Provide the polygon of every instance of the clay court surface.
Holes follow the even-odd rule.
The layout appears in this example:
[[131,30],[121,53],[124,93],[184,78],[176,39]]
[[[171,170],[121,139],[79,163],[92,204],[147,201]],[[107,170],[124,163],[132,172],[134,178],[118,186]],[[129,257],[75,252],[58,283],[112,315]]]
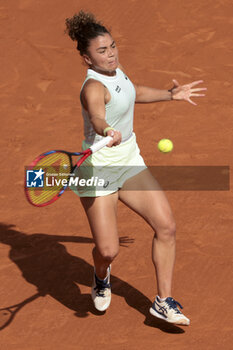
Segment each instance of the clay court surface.
[[[23,189],[25,167],[40,153],[52,149],[79,151],[83,136],[79,93],[86,71],[74,44],[64,32],[65,18],[71,16],[82,8],[93,12],[110,28],[119,48],[120,61],[133,83],[167,89],[171,88],[174,77],[182,84],[202,79],[208,90],[205,98],[193,99],[199,104],[195,107],[185,102],[170,102],[135,106],[135,130],[142,155],[148,165],[232,166],[232,66],[233,7],[231,0],[201,1],[167,0],[121,1],[7,0],[0,3],[1,37],[1,146],[2,150],[0,252],[0,309],[17,305],[13,314],[5,309],[0,312],[0,350],[48,350],[93,349],[97,350],[172,349],[232,349],[233,336],[232,311],[232,263],[233,255],[232,232],[232,191],[166,191],[177,222],[177,257],[174,276],[173,296],[184,306],[184,312],[191,320],[191,326],[186,328],[165,324],[149,315],[149,308],[157,290],[151,258],[152,229],[140,218],[119,202],[118,224],[121,247],[112,269],[112,305],[104,315],[93,309],[90,293],[92,278],[92,236],[78,198],[70,190],[55,204],[42,209],[32,207],[26,201]],[[164,136],[174,141],[174,151],[166,156],[157,150],[156,142]]]

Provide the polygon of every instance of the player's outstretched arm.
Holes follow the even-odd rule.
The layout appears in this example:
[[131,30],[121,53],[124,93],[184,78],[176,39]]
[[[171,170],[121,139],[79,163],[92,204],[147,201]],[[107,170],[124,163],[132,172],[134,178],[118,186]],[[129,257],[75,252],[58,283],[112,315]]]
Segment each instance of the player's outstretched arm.
[[201,91],[208,90],[205,88],[192,88],[195,86],[203,82],[202,80],[196,81],[185,85],[181,85],[175,80],[173,80],[174,85],[172,89],[168,90],[163,90],[142,86],[138,85],[134,85],[136,92],[136,103],[146,103],[163,101],[178,100],[184,100],[195,105],[197,105],[189,98],[194,97],[205,96],[204,94],[196,93]]
[[171,91],[167,90],[162,90],[158,89],[134,84],[134,85],[136,92],[136,103],[148,103],[152,102],[169,101],[172,99],[172,95]]

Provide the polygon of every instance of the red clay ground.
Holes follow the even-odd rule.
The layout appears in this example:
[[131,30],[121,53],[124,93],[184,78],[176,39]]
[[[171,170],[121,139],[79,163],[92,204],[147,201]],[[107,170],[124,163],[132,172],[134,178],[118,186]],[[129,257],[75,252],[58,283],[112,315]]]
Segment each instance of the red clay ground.
[[[232,349],[232,257],[232,191],[167,191],[177,223],[177,260],[175,270],[173,296],[185,306],[184,312],[191,318],[191,326],[187,328],[166,325],[149,316],[148,310],[156,292],[154,272],[151,260],[151,241],[153,233],[143,220],[119,203],[119,236],[128,236],[127,247],[122,246],[118,257],[113,265],[113,295],[111,307],[105,315],[99,315],[93,308],[90,296],[90,288],[92,277],[92,261],[91,252],[93,244],[87,222],[77,197],[71,191],[55,204],[43,209],[32,208],[25,200],[23,189],[24,167],[37,155],[44,151],[56,148],[79,151],[82,138],[82,121],[80,113],[79,92],[86,71],[72,41],[63,33],[65,19],[82,8],[93,12],[110,27],[119,47],[121,64],[134,82],[161,88],[171,88],[171,79],[176,78],[181,84],[201,79],[208,88],[207,97],[197,100],[197,108],[185,102],[175,102],[135,106],[135,129],[142,154],[148,165],[232,165],[232,37],[232,1],[224,0],[191,1],[177,0],[114,1],[11,0],[0,3],[1,31],[1,132],[2,162],[1,185],[1,248],[0,308],[19,304],[16,314],[12,315],[11,322],[1,331],[0,350],[16,350],[115,349],[119,350],[140,349]],[[162,137],[172,138],[175,146],[174,151],[167,155],[157,152],[156,143]],[[1,312],[1,328],[9,316],[9,312]]]

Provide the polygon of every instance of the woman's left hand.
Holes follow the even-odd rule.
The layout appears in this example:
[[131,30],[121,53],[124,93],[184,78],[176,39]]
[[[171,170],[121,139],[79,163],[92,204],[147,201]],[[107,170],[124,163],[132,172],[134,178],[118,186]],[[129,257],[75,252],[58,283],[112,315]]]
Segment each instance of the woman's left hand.
[[207,88],[192,88],[195,86],[201,83],[203,83],[203,80],[196,81],[185,85],[180,85],[177,80],[173,80],[174,85],[172,89],[170,90],[172,95],[172,99],[177,100],[185,100],[194,105],[198,105],[189,98],[194,97],[205,96],[205,94],[201,94],[196,92],[207,90]]

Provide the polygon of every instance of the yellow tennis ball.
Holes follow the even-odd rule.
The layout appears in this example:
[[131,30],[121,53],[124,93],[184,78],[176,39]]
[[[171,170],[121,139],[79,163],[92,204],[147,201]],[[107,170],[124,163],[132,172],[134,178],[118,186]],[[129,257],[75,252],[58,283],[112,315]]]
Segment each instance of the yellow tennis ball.
[[158,143],[158,148],[160,152],[167,153],[172,151],[173,149],[173,142],[171,140],[167,139],[161,139]]

